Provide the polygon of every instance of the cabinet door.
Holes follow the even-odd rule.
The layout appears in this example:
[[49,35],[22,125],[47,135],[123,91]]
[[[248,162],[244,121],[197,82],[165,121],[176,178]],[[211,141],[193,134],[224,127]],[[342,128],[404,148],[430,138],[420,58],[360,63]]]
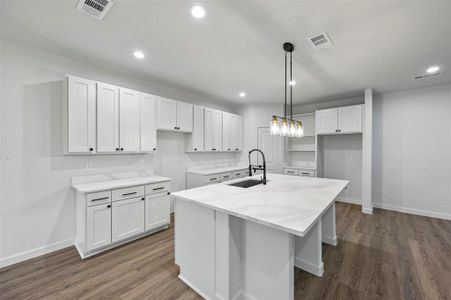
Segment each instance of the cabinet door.
[[120,107],[119,127],[120,133],[120,148],[122,152],[139,152],[140,144],[140,96],[139,92],[132,90],[120,88],[120,96],[119,101]]
[[222,112],[222,151],[230,151],[232,150],[231,141],[231,116],[230,114],[226,112]]
[[156,118],[155,109],[156,111],[155,102],[155,96],[148,94],[141,93],[141,119],[140,142],[140,152],[152,152],[156,151]]
[[243,135],[242,128],[243,130],[242,118],[241,116],[232,114],[231,117],[231,146],[234,151],[241,151],[242,149],[242,143]]
[[193,122],[192,143],[192,149],[189,150],[191,151],[204,151],[204,108],[199,106],[194,106],[193,111]]
[[170,196],[166,193],[155,194],[146,196],[145,207],[145,229],[146,231],[166,225],[170,223]]
[[118,87],[102,83],[97,83],[97,152],[114,152],[119,151],[119,97],[118,95],[119,91]]
[[177,124],[177,101],[161,97],[156,97],[156,103],[157,125],[157,129],[166,130],[176,130]]
[[204,112],[204,150],[207,151],[213,151],[214,145],[214,137],[213,122],[213,118],[214,110],[205,107]]
[[213,131],[213,151],[221,151],[222,147],[222,136],[223,138],[222,129],[222,112],[220,111],[214,110],[213,112],[213,116],[212,120],[213,124],[212,123]]
[[184,132],[192,132],[193,130],[193,105],[177,101],[177,130]]
[[144,196],[135,198],[113,202],[112,213],[112,241],[113,243],[136,235],[144,232]]
[[337,108],[334,108],[330,109],[320,110],[316,111],[316,133],[319,134],[323,134],[336,133],[338,128],[338,110]]
[[100,204],[102,205],[91,206],[87,208],[87,251],[89,251],[106,246],[111,245],[111,204]]
[[356,105],[352,106],[342,107],[338,108],[338,128],[340,133],[351,133],[362,132],[362,105]]
[[67,151],[70,153],[85,153],[94,151],[95,147],[95,132],[96,90],[96,83],[93,81],[75,77],[69,76],[68,79],[67,127]]

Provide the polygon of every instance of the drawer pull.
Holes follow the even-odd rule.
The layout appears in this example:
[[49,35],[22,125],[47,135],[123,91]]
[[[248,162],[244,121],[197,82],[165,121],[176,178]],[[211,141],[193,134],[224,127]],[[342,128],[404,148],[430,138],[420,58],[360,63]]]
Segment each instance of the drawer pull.
[[223,178],[229,178],[231,176],[229,175],[225,175],[227,176],[223,176]]
[[154,191],[164,189],[164,185],[163,187],[153,188]]
[[303,175],[310,175],[310,173],[304,172],[300,173]]
[[217,180],[217,178],[210,178],[210,182],[211,181]]
[[127,196],[137,194],[137,192],[132,192],[128,193],[122,194],[122,196]]
[[108,197],[103,197],[99,198],[93,199],[90,201],[94,202],[97,201],[106,200],[110,198]]

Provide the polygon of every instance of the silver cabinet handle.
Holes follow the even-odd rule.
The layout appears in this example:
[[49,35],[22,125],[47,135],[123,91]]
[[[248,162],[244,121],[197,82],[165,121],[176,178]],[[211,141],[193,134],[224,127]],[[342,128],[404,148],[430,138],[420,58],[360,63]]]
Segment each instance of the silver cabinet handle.
[[90,201],[94,202],[97,201],[106,200],[110,198],[108,197],[103,197],[99,198],[93,199]]

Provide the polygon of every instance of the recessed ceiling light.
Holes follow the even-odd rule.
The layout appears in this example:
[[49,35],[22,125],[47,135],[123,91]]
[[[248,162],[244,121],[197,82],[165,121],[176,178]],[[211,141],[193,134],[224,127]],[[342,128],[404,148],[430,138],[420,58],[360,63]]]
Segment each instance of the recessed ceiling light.
[[141,51],[136,51],[133,53],[135,57],[139,59],[143,59],[145,56],[143,52]]
[[205,10],[202,6],[196,5],[192,7],[191,10],[192,15],[196,18],[203,18],[205,15]]
[[296,81],[293,80],[289,82],[289,85],[293,85],[292,86],[296,85]]
[[429,74],[430,74],[438,72],[440,69],[440,67],[436,66],[432,66],[430,67],[425,71]]
[[239,96],[243,98],[244,97],[246,96],[245,92],[241,92],[240,91]]

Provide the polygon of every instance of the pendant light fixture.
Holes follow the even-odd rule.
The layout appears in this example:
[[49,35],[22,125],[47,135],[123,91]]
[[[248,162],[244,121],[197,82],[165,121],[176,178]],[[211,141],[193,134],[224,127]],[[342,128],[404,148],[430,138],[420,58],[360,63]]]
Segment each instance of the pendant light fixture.
[[[292,92],[295,82],[293,79],[293,72],[292,68],[293,54],[294,48],[293,44],[287,42],[283,44],[283,48],[285,52],[285,64],[284,68],[285,72],[284,89],[284,117],[273,115],[271,123],[270,132],[272,135],[276,135],[292,137],[304,137],[304,131],[302,122],[293,119],[292,102]],[[288,87],[289,89],[290,102],[289,105],[289,118],[288,115],[288,110],[287,95]],[[289,80],[288,77],[288,63],[287,58],[289,53]]]

